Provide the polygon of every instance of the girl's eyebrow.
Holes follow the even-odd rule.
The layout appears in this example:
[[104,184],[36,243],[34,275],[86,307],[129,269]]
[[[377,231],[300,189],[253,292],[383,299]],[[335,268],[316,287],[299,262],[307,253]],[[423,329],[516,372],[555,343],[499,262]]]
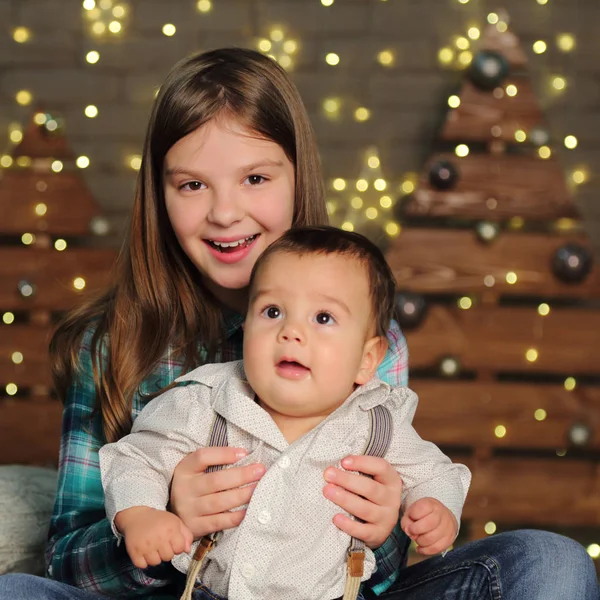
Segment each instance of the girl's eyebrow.
[[[283,167],[284,161],[268,159],[264,159],[238,168],[239,173],[244,173],[254,171],[266,167]],[[168,167],[165,171],[165,176],[182,175],[199,179],[204,178],[197,172],[195,172],[186,168],[174,166],[172,167]]]

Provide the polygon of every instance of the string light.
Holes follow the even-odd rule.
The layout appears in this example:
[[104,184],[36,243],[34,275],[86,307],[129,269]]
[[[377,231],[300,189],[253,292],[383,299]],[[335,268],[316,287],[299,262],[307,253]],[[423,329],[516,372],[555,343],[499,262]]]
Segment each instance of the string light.
[[196,6],[198,11],[202,13],[206,13],[210,11],[212,8],[212,4],[210,0],[199,0]]
[[22,141],[23,137],[23,133],[19,129],[15,129],[10,132],[9,137],[11,141],[12,142],[16,144],[20,143]]
[[534,416],[535,420],[539,421],[543,421],[547,418],[547,414],[546,410],[539,408],[541,409],[537,409],[534,413]]
[[577,383],[575,378],[573,377],[567,377],[564,382],[564,386],[565,390],[569,391],[573,391],[576,387]]
[[84,109],[84,113],[86,117],[91,118],[95,118],[98,114],[98,108],[94,105],[89,105]]
[[11,358],[12,362],[15,364],[22,364],[22,363],[24,359],[23,354],[17,351],[12,353]]
[[331,52],[333,53],[328,53],[325,58],[326,63],[331,66],[335,66],[339,64],[340,60],[340,58],[338,54]]
[[78,277],[73,280],[73,287],[77,290],[82,290],[84,289],[86,285],[86,281],[82,277]]
[[497,528],[495,523],[491,521],[486,523],[484,527],[484,531],[489,535],[493,535],[496,532]]
[[541,159],[546,159],[550,158],[552,153],[550,148],[547,146],[542,146],[538,149],[538,153]]
[[128,160],[130,168],[137,171],[141,168],[142,160],[141,156],[138,155],[134,155],[128,158],[130,159]]
[[30,233],[23,233],[21,237],[21,242],[25,245],[31,245],[36,242],[35,241],[36,239],[34,235]]
[[550,314],[550,306],[546,303],[541,303],[538,307],[537,312],[538,310],[538,314],[542,316],[546,316]]
[[498,438],[503,438],[506,436],[507,432],[507,428],[503,425],[497,425],[494,430],[494,435]]
[[574,149],[578,146],[578,142],[577,138],[573,135],[567,135],[564,140],[564,144],[567,149]]
[[15,97],[16,101],[19,105],[26,106],[31,104],[33,97],[31,93],[27,90],[21,90],[17,92]]
[[64,164],[63,166],[63,162],[59,160],[56,160],[52,162],[51,167],[52,171],[56,173],[58,173],[63,170]]
[[462,158],[467,156],[468,155],[470,151],[469,147],[465,144],[460,144],[456,147],[455,152],[457,156]]
[[499,21],[499,17],[497,13],[496,13],[493,12],[488,14],[487,19],[488,23],[494,25],[498,23]]
[[13,160],[11,156],[9,155],[2,155],[0,158],[0,166],[4,168],[8,168],[13,165]]
[[506,281],[509,285],[513,285],[517,283],[518,278],[515,272],[508,272],[506,275]]
[[463,297],[459,299],[458,304],[459,308],[464,309],[462,310],[467,310],[471,308],[473,303],[471,298],[467,297]]
[[31,32],[28,28],[24,27],[16,27],[13,32],[13,39],[18,43],[26,43],[31,37]]
[[458,95],[453,95],[448,98],[448,105],[452,108],[457,108],[461,105],[461,101]]
[[373,184],[375,189],[379,191],[384,191],[387,187],[387,182],[383,179],[379,178],[375,180],[374,184]]
[[67,244],[65,240],[63,239],[56,239],[54,243],[54,248],[58,251],[63,251],[67,248]]
[[391,66],[395,63],[395,58],[394,53],[390,50],[383,50],[377,54],[377,59],[380,64],[384,66]]
[[378,214],[378,213],[377,209],[373,207],[368,207],[365,212],[365,216],[370,220],[373,220],[377,218]]
[[368,180],[360,178],[362,179],[357,180],[356,185],[356,189],[361,192],[363,192],[367,190],[369,186]]
[[333,188],[337,191],[342,191],[347,188],[346,187],[346,181],[342,178],[335,178],[333,182]]
[[557,43],[558,47],[561,51],[566,53],[570,52],[574,50],[576,44],[574,36],[570,34],[559,34],[557,37]]
[[467,33],[468,37],[473,40],[478,40],[480,37],[481,33],[479,28],[474,26],[470,27]]
[[566,80],[564,77],[560,76],[555,76],[552,80],[552,86],[555,90],[560,91],[564,90],[566,87]]
[[535,348],[531,348],[526,351],[525,356],[527,361],[532,363],[537,361],[539,357],[539,353]]
[[327,7],[331,6],[334,2],[334,0],[321,0],[321,4],[326,7]]
[[408,180],[405,180],[401,185],[401,190],[404,194],[408,194],[412,193],[415,189],[415,185],[412,181]]
[[47,212],[47,205],[44,203],[38,203],[35,207],[35,211],[36,215],[40,216],[44,216]]
[[533,45],[533,51],[537,54],[541,54],[547,51],[547,46],[546,42],[542,40],[537,40]]
[[587,181],[589,176],[587,170],[583,168],[579,168],[574,171],[571,176],[572,181],[577,185],[581,185]]
[[359,210],[362,208],[364,203],[361,197],[357,196],[355,196],[351,199],[350,203],[351,207],[355,209],[355,210]]
[[343,223],[342,222],[341,228],[346,231],[354,231],[354,226],[351,222],[347,221]]
[[368,157],[367,162],[368,166],[373,169],[379,168],[380,164],[380,160],[377,155],[373,155]]
[[516,96],[518,92],[518,87],[513,84],[511,84],[506,87],[506,92],[508,96],[512,97]]
[[15,317],[13,313],[11,312],[5,312],[2,317],[3,323],[7,325],[10,325],[14,323]]
[[385,230],[387,234],[391,237],[395,237],[400,233],[401,229],[399,225],[394,222],[390,222],[386,224]]
[[162,32],[165,36],[169,37],[172,37],[176,32],[176,26],[170,23],[168,23],[162,26]]
[[16,384],[12,383],[8,383],[5,388],[6,394],[10,396],[14,396],[18,392],[18,388]]
[[371,115],[371,111],[368,109],[364,107],[360,107],[355,110],[354,116],[357,122],[363,122],[369,120],[369,119]]
[[522,130],[517,130],[515,133],[515,139],[516,141],[521,143],[526,141],[527,137],[526,133]]
[[451,48],[445,47],[439,50],[438,55],[438,59],[441,64],[447,65],[453,61],[455,54]]
[[595,559],[600,558],[600,545],[594,543],[587,546],[586,550],[589,556],[593,559]]
[[86,61],[91,64],[95,64],[99,61],[100,57],[100,56],[99,52],[95,51],[91,51],[86,54]]
[[90,161],[88,157],[81,155],[83,156],[79,156],[76,160],[76,164],[78,168],[84,169],[86,168],[90,165]]
[[392,198],[386,195],[381,197],[379,202],[381,207],[385,209],[391,208],[391,207],[393,203]]

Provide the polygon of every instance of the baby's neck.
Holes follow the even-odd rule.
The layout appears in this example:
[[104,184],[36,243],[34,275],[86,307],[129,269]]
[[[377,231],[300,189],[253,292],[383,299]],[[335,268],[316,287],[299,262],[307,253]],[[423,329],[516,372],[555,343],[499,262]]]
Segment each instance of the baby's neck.
[[287,442],[291,444],[310,431],[326,418],[328,415],[324,414],[312,416],[300,417],[284,415],[273,410],[259,400],[259,404],[269,413],[280,430]]

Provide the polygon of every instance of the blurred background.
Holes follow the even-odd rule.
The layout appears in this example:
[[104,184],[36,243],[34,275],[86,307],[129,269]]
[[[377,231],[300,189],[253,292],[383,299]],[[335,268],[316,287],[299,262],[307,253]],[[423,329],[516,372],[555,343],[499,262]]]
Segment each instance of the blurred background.
[[0,465],[56,466],[61,408],[51,389],[45,344],[54,319],[79,301],[82,293],[104,285],[127,224],[148,116],[156,91],[172,65],[190,52],[228,45],[251,47],[270,55],[288,71],[299,88],[317,133],[325,174],[329,210],[333,224],[365,233],[383,248],[398,280],[398,313],[409,343],[411,384],[422,398],[415,423],[419,432],[472,469],[474,477],[459,543],[516,527],[539,527],[565,533],[581,541],[595,559],[600,556],[600,411],[600,276],[596,262],[600,243],[600,137],[600,36],[600,4],[594,0],[506,0],[502,5],[480,0],[0,0],[0,443]]

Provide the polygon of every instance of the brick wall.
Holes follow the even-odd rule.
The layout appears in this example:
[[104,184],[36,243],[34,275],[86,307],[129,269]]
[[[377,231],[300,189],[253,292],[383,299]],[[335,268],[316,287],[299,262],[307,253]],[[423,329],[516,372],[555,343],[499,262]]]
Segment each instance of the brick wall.
[[[335,0],[331,7],[323,7],[319,0],[213,0],[210,13],[198,12],[195,0],[126,0],[129,12],[122,35],[95,37],[88,32],[85,11],[80,0],[0,0],[0,152],[10,147],[7,132],[10,122],[25,122],[32,108],[17,105],[14,94],[23,88],[33,92],[34,102],[65,115],[69,142],[76,153],[88,155],[92,163],[83,174],[98,201],[111,220],[115,244],[119,239],[131,201],[136,174],[128,164],[128,157],[140,153],[146,121],[154,92],[174,62],[193,50],[229,45],[253,46],[277,24],[300,45],[292,72],[315,124],[327,177],[358,178],[364,149],[373,144],[379,147],[384,175],[392,181],[400,181],[405,172],[420,170],[445,110],[447,96],[456,90],[464,74],[439,66],[436,53],[456,35],[464,35],[470,22],[481,25],[495,4],[481,0],[470,0],[464,5],[455,0]],[[570,2],[551,0],[543,7],[534,0],[505,0],[513,31],[519,35],[531,60],[529,72],[556,138],[572,132],[580,139],[577,150],[557,149],[565,169],[586,164],[592,175],[591,181],[577,190],[576,197],[586,216],[588,232],[600,248],[600,201],[596,200],[600,169],[600,38],[596,31],[600,20],[600,3],[596,0],[574,0]],[[341,118],[335,122],[325,118],[321,104],[328,95],[342,98]],[[567,55],[556,50],[555,35],[565,32],[576,35],[577,50]],[[553,73],[567,76],[567,90],[559,95],[549,93],[549,78]],[[392,68],[380,66],[375,57],[382,49],[394,49],[397,60]],[[366,106],[372,111],[371,119],[361,124],[352,119],[353,107]],[[26,44],[13,41],[13,29],[27,26],[33,35]],[[539,57],[530,49],[537,38],[548,42],[548,51]],[[323,59],[327,52],[339,53],[340,65],[330,68]],[[94,120],[83,116],[86,104],[97,104],[100,113]],[[100,51],[100,62],[91,66],[84,58],[89,49]],[[160,32],[164,23],[173,23],[178,29],[172,38]]]

